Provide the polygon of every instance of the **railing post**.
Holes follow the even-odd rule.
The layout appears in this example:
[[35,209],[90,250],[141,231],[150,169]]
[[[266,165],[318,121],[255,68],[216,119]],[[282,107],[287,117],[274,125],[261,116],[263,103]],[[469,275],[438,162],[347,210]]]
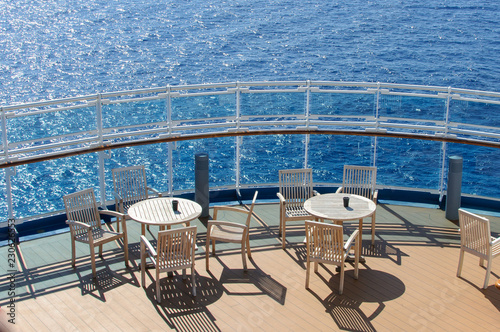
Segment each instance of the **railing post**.
[[[446,163],[447,144],[444,140],[442,143],[442,147],[441,170],[440,174],[439,197],[439,201],[441,204],[444,196],[445,171]],[[449,123],[451,96],[451,87],[448,87],[448,91],[446,100],[445,115],[445,125],[444,132],[445,138],[448,134],[449,128]]]
[[[104,159],[110,158],[110,151],[107,155],[105,151],[101,151],[98,153],[99,173],[100,195],[100,203],[102,207],[106,207],[106,194],[105,173],[105,164]],[[96,120],[98,132],[98,143],[101,147],[103,144],[103,124],[102,107],[101,94],[98,93],[96,103]]]
[[103,143],[103,126],[102,107],[101,94],[97,94],[96,107],[96,121],[98,133],[98,137],[99,143],[101,146]]
[[110,159],[111,157],[111,153],[108,149],[108,152],[104,151],[99,151],[98,155],[99,157],[99,172],[100,194],[100,198],[101,206],[106,207],[106,191],[105,170],[105,159]]

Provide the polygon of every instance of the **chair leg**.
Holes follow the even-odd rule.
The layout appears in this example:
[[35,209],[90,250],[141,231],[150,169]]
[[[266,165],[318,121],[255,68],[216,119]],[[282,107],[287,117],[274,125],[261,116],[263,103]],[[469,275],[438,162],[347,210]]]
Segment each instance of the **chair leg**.
[[251,259],[252,259],[250,246],[249,237],[248,235],[246,240],[247,242],[247,244],[246,245],[248,258]]
[[311,260],[307,259],[306,268],[306,277],[305,288],[308,289],[309,287],[310,268],[310,261]]
[[205,250],[205,256],[206,266],[206,270],[209,271],[209,263],[210,245],[210,239],[208,233],[207,236]]
[[140,249],[141,261],[141,284],[144,289],[145,287],[145,277],[146,259],[146,253],[145,244],[144,244],[141,239]]
[[283,216],[281,211],[281,207],[280,210],[280,218],[279,231],[279,235],[281,238],[282,234]]
[[344,266],[343,262],[340,266],[340,277],[339,294],[341,295],[343,293],[344,279]]
[[103,245],[99,245],[99,257],[102,258],[103,258]]
[[489,279],[491,271],[491,256],[490,259],[488,261],[486,274],[484,282],[483,289],[486,289],[488,286]]
[[74,239],[71,240],[72,242],[71,246],[72,250],[72,267],[74,268],[76,264],[76,251],[75,253],[76,248],[75,241]]
[[285,249],[286,247],[286,225],[285,221],[283,221],[281,227],[282,227],[281,231],[282,243],[282,249]]
[[375,218],[375,214],[373,214],[371,218],[372,219],[371,230],[371,242],[372,246],[374,246],[375,238],[375,225],[376,227]]
[[91,260],[92,270],[93,278],[96,278],[96,266],[95,255],[95,251],[93,246],[90,246],[90,250]]
[[160,285],[159,271],[157,266],[156,273],[156,297],[157,303],[161,303]]
[[241,252],[243,265],[244,271],[247,271],[247,266],[245,254],[245,241],[242,241],[241,246]]
[[464,250],[460,249],[462,250],[460,250],[459,263],[457,271],[457,277],[460,277],[463,264],[464,254]]
[[127,234],[124,234],[123,241],[124,248],[124,252],[125,266],[128,267],[129,267],[129,263],[128,248],[128,239],[126,235]]

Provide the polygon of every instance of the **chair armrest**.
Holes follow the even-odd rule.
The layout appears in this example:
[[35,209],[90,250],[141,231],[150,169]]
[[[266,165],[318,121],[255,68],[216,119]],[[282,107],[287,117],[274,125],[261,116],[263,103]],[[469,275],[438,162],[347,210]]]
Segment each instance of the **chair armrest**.
[[236,223],[225,221],[212,220],[207,222],[207,229],[211,227],[211,226],[218,225],[228,226],[235,227],[243,229],[243,230],[247,228],[246,225]]
[[116,211],[108,210],[99,210],[99,213],[116,217],[116,221],[117,223],[121,222],[123,229],[123,233],[127,233],[126,225],[126,221],[127,215]]
[[359,233],[359,230],[355,230],[351,235],[347,241],[344,246],[344,250],[347,251],[349,251],[353,244],[354,240],[358,237]]
[[315,190],[313,190],[313,196],[317,196],[322,195],[320,193]]
[[493,237],[491,237],[491,242],[492,240],[491,245],[494,246],[500,244],[500,237],[496,238],[496,239]]
[[108,210],[99,210],[99,213],[102,214],[113,216],[117,218],[117,219],[121,218],[125,218],[125,214],[116,211]]
[[162,194],[157,190],[151,187],[146,187],[146,189],[154,193],[156,196],[161,197],[162,197]]
[[281,193],[277,193],[277,195],[280,201],[280,204],[284,204],[285,203],[285,199],[283,195]]
[[231,206],[216,206],[212,209],[214,210],[213,215],[213,219],[217,219],[217,215],[219,211],[223,210],[226,211],[230,211],[243,213],[247,214],[250,212],[247,210],[245,210],[239,207]]
[[120,195],[120,194],[115,191],[113,191],[113,194],[116,202],[117,201],[123,202],[123,198]]
[[338,188],[335,193],[342,193],[343,191],[343,187],[342,186]]
[[152,257],[156,257],[157,255],[156,251],[148,240],[144,235],[141,235],[140,240],[141,242],[145,244],[146,248],[149,251],[149,255]]
[[71,220],[66,220],[66,224],[67,224],[72,228],[78,227],[83,228],[88,230],[91,229],[91,226],[86,224],[82,222]]

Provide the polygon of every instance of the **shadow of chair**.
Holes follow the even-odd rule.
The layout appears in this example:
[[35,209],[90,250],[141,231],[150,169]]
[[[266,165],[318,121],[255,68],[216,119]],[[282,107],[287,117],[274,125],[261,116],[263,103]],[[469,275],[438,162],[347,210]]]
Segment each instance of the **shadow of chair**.
[[156,300],[156,292],[155,287],[152,283],[146,290],[146,295],[154,305],[156,310],[170,328],[179,331],[220,331],[215,318],[208,308],[209,305],[218,301],[223,296],[223,290],[220,283],[215,279],[202,276],[196,277],[196,287],[198,291],[196,298],[190,295],[185,288],[193,288],[189,279],[181,281],[179,278],[171,277],[162,279],[160,285],[160,290],[162,294],[168,294],[168,296],[162,296],[160,304]]

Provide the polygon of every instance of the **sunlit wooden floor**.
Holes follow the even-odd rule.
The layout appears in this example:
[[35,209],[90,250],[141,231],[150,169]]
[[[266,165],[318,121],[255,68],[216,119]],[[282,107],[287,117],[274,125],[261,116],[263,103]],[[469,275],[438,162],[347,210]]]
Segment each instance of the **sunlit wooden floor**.
[[[461,279],[456,277],[459,237],[457,224],[445,219],[445,212],[440,209],[379,204],[377,210],[377,239],[374,249],[370,244],[368,227],[365,227],[363,249],[366,263],[360,266],[359,280],[353,280],[353,267],[347,263],[343,296],[338,294],[339,276],[334,266],[320,266],[318,274],[311,273],[310,290],[305,290],[305,251],[303,222],[292,223],[287,230],[287,249],[282,251],[278,231],[278,204],[257,204],[252,222],[251,243],[253,257],[247,273],[243,272],[240,251],[236,246],[217,244],[217,256],[210,258],[210,271],[206,271],[204,259],[205,223],[198,220],[198,247],[196,275],[198,297],[192,298],[189,277],[185,283],[179,275],[161,277],[162,304],[156,304],[153,280],[148,274],[146,290],[140,286],[139,254],[140,226],[133,221],[128,221],[131,262],[130,268],[125,268],[121,243],[105,245],[104,259],[97,259],[98,276],[96,283],[92,281],[88,246],[77,246],[77,268],[70,267],[70,241],[68,233],[22,242],[17,249],[18,271],[13,279],[3,272],[0,282],[0,307],[6,311],[10,300],[9,289],[15,290],[15,320],[18,331],[310,331],[494,331],[500,329],[500,290],[493,285],[500,277],[500,260],[494,261],[487,290],[481,289],[486,271],[474,256],[466,255]],[[489,217],[496,237],[500,229],[500,218]],[[6,260],[1,263],[2,271],[9,271]],[[7,258],[7,247],[1,247],[3,255]],[[355,228],[346,224],[346,234]],[[157,230],[152,228],[148,237],[152,238]]]

